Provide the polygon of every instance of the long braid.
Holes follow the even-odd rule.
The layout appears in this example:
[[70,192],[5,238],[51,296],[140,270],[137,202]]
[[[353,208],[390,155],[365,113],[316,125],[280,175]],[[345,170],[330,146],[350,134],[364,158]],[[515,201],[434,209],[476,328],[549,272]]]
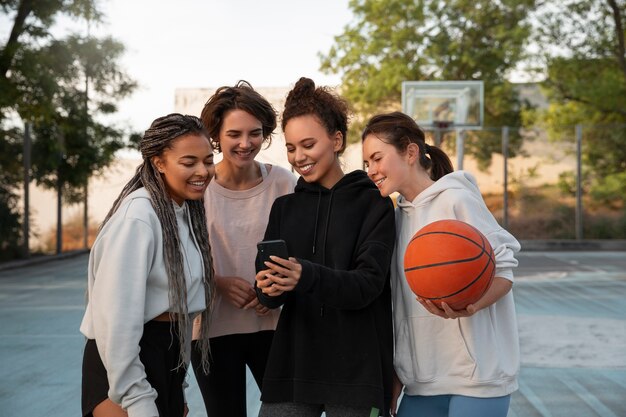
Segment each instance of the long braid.
[[184,270],[184,259],[181,250],[181,244],[176,216],[170,194],[165,194],[160,190],[165,189],[165,185],[155,166],[151,164],[142,171],[142,180],[144,186],[151,196],[152,205],[161,224],[162,231],[164,260],[169,284],[169,298],[171,308],[178,318],[171,322],[177,324],[177,332],[180,343],[180,365],[184,363],[185,346],[188,338],[187,329],[190,324],[187,308],[187,291]]
[[[152,205],[161,224],[163,244],[164,262],[168,278],[170,307],[178,318],[170,323],[175,329],[180,345],[179,366],[184,365],[188,358],[186,348],[189,337],[188,330],[191,324],[187,308],[187,291],[181,241],[172,199],[159,172],[152,162],[152,158],[161,154],[166,149],[170,147],[173,140],[181,136],[191,133],[201,134],[209,138],[201,120],[196,117],[174,113],[155,120],[143,136],[139,146],[143,159],[132,179],[126,184],[107,215],[100,228],[104,226],[129,194],[144,186],[150,195]],[[204,267],[203,280],[205,291],[206,310],[201,314],[203,323],[200,344],[203,368],[208,371],[209,358],[208,328],[210,321],[210,313],[215,292],[214,271],[203,203],[199,201],[186,200],[189,209],[191,226],[201,253]]]
[[[214,266],[212,260],[212,253],[208,233],[204,204],[200,201],[187,201],[190,214],[193,231],[201,248],[207,248],[202,253],[204,268],[204,285],[209,290],[205,292],[205,300],[207,306],[212,306],[215,293]],[[199,343],[202,356],[202,365],[204,373],[209,373],[209,327],[211,315],[211,309],[207,308],[201,315],[201,327]]]

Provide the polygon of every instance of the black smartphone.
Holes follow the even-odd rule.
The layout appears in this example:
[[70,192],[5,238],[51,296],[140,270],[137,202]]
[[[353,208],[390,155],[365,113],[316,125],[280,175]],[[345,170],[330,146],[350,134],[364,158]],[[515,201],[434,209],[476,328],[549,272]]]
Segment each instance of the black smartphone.
[[268,268],[263,262],[267,261],[271,262],[270,256],[272,255],[280,257],[284,259],[288,259],[288,254],[286,242],[281,239],[276,240],[270,240],[262,241],[257,243],[257,250],[256,265],[257,271],[259,271]]

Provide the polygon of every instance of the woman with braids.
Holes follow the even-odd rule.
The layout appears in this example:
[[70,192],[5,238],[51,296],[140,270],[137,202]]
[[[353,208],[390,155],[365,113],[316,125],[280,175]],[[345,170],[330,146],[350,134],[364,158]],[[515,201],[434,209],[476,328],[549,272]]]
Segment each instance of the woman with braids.
[[271,308],[282,308],[263,380],[261,417],[318,416],[325,412],[328,417],[367,417],[387,414],[392,382],[392,333],[389,271],[395,235],[392,201],[381,196],[373,182],[360,170],[344,174],[338,157],[346,147],[347,121],[347,106],[344,100],[307,78],[301,78],[287,96],[282,121],[289,162],[301,176],[293,193],[277,199],[272,207],[264,239],[285,239],[290,259],[274,258],[256,275],[257,293],[262,304]]
[[183,395],[183,386],[189,355],[193,317],[197,315],[204,317],[198,347],[201,352],[203,366],[208,369],[208,330],[210,305],[213,294],[213,268],[202,200],[205,190],[214,173],[212,148],[201,120],[195,117],[172,114],[154,120],[138,145],[144,161],[138,167],[135,175],[125,186],[106,217],[91,250],[88,271],[88,302],[80,331],[88,338],[83,359],[82,406],[84,416],[181,417],[187,413]]
[[[204,201],[208,228],[215,266],[216,298],[210,328],[211,365],[209,374],[202,371],[200,349],[193,348],[191,358],[196,378],[209,416],[246,417],[246,367],[247,365],[260,388],[269,350],[279,314],[278,310],[270,310],[259,304],[254,289],[256,243],[262,240],[271,206],[276,197],[292,192],[296,181],[295,176],[286,169],[254,160],[264,143],[269,143],[276,124],[276,114],[269,102],[244,81],[240,81],[233,87],[225,86],[218,89],[205,105],[201,115],[215,149],[222,153],[223,159],[215,166],[216,176],[207,188]],[[194,321],[194,339],[199,337],[201,317]]]
[[[516,239],[500,227],[485,205],[473,175],[463,171],[452,172],[452,165],[447,155],[437,147],[426,144],[423,132],[411,117],[399,112],[374,116],[367,124],[362,135],[364,160],[370,177],[377,185],[383,197],[398,191],[396,218],[397,242],[392,271],[392,293],[394,309],[395,364],[394,393],[391,412],[395,415],[397,401],[404,385],[404,395],[396,415],[403,417],[415,416],[436,417],[506,417],[511,393],[517,389],[517,377],[519,370],[519,352],[516,319],[512,293],[513,269],[517,264],[514,254],[521,248]],[[473,225],[487,237],[495,253],[496,271],[493,283],[481,299],[461,310],[452,310],[445,302],[439,309],[430,301],[415,298],[406,281],[403,264],[405,249],[412,236],[425,225],[441,219],[457,219]]]

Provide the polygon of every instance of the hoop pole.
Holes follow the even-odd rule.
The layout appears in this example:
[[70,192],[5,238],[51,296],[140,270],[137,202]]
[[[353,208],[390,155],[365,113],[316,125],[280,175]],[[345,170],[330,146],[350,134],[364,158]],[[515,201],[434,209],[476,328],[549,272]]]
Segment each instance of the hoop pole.
[[456,138],[457,160],[457,170],[462,170],[463,168],[464,154],[464,138],[465,134],[464,130],[460,129],[456,129]]
[[435,127],[434,132],[435,133],[434,136],[435,146],[437,147],[441,147],[442,137],[442,129],[438,127]]

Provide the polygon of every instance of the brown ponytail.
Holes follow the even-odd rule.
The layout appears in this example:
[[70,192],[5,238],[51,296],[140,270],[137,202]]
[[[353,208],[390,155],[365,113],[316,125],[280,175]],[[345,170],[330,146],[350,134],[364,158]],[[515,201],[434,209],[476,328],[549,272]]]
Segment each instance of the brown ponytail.
[[420,154],[419,159],[420,164],[429,174],[431,179],[435,181],[447,174],[453,172],[452,164],[449,158],[445,152],[436,146],[430,145],[425,142],[425,136],[423,131],[412,118],[405,114],[400,112],[394,112],[390,113],[377,115],[371,118],[367,124],[362,134],[362,141],[370,134],[375,134],[383,141],[392,145],[403,155],[406,151],[409,144],[414,143],[418,146]]

